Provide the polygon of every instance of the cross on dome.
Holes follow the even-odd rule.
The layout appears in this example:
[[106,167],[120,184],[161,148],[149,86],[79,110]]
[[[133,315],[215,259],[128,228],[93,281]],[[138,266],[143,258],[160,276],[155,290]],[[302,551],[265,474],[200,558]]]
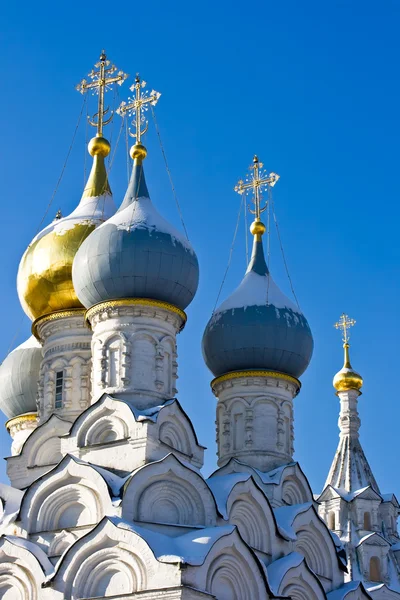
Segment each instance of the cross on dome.
[[259,160],[256,154],[253,159],[253,164],[249,168],[252,173],[247,176],[245,181],[240,180],[233,190],[242,195],[252,190],[253,192],[253,196],[252,200],[256,209],[253,210],[249,209],[251,213],[255,215],[255,221],[260,221],[261,213],[265,211],[267,207],[267,203],[261,208],[262,191],[269,187],[273,187],[277,182],[279,180],[280,176],[272,172],[268,174],[263,168],[265,166]]
[[116,75],[113,74],[117,71],[117,67],[109,62],[103,49],[99,59],[95,66],[98,70],[93,69],[88,75],[92,81],[88,83],[85,78],[75,87],[79,92],[83,94],[92,89],[94,94],[98,94],[98,112],[94,114],[92,118],[88,117],[88,121],[92,126],[97,127],[97,137],[103,137],[103,127],[112,121],[113,115],[113,111],[108,119],[104,120],[104,116],[109,112],[109,106],[104,110],[104,96],[106,91],[110,90],[113,83],[122,85],[129,75],[120,70]]
[[147,85],[146,81],[140,79],[139,74],[136,74],[135,82],[129,89],[136,94],[133,98],[129,97],[127,102],[123,101],[117,110],[118,114],[123,117],[127,114],[134,117],[132,124],[135,128],[135,133],[130,133],[131,137],[136,138],[136,143],[141,145],[141,136],[147,132],[148,128],[148,122],[144,116],[143,113],[148,110],[148,103],[155,107],[162,93],[152,90],[149,94],[148,90],[142,91]]
[[349,318],[349,316],[344,313],[342,313],[338,322],[335,323],[334,326],[337,329],[342,331],[343,338],[342,338],[344,343],[347,344],[350,338],[349,332],[350,328],[354,326],[356,324],[356,320]]

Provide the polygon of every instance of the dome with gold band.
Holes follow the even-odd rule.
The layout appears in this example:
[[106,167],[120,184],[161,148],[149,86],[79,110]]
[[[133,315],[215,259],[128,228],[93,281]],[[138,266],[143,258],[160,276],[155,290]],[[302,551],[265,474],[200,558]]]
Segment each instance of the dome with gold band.
[[355,390],[359,391],[363,384],[363,380],[360,374],[359,374],[352,368],[349,357],[349,345],[346,341],[343,345],[344,351],[344,365],[342,369],[334,376],[333,381],[333,385],[337,392],[349,391],[350,390]]
[[110,153],[110,143],[104,138],[98,135],[89,142],[88,151],[93,157],[93,165],[79,205],[71,214],[65,217],[57,218],[34,238],[21,259],[17,280],[18,295],[23,308],[30,319],[34,320],[47,314],[73,308],[81,308],[81,304],[75,292],[72,280],[72,265],[75,255],[85,238],[98,226],[115,213],[115,207],[108,182],[104,159]]

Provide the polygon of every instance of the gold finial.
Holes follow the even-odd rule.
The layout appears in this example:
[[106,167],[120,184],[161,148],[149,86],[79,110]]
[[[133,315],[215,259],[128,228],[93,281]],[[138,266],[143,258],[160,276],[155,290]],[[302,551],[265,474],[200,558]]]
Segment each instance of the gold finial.
[[252,173],[246,177],[246,181],[240,180],[233,190],[240,194],[248,193],[251,189],[253,193],[252,201],[254,204],[254,210],[249,209],[251,213],[255,215],[255,219],[250,228],[251,233],[254,235],[262,236],[266,230],[265,225],[260,221],[261,213],[265,211],[267,207],[267,203],[261,208],[262,194],[263,190],[274,186],[279,179],[279,175],[272,172],[268,174],[263,168],[263,163],[259,161],[258,157],[255,155],[253,159],[253,163],[249,168]]
[[359,391],[363,384],[363,380],[361,376],[352,369],[349,356],[349,341],[350,337],[349,332],[350,328],[356,324],[356,321],[344,313],[343,312],[338,321],[334,325],[335,328],[342,331],[342,336],[344,352],[344,364],[342,369],[335,376],[333,382],[335,389],[339,392],[354,389]]
[[134,134],[129,130],[130,136],[136,138],[136,143],[131,149],[131,158],[143,160],[147,156],[147,152],[141,141],[141,137],[148,131],[148,122],[143,113],[147,112],[149,103],[154,107],[162,94],[154,90],[150,92],[148,90],[142,91],[147,85],[145,81],[141,80],[139,74],[136,74],[135,83],[129,88],[134,93],[134,97],[129,97],[127,102],[123,101],[116,112],[123,118],[126,114],[133,117],[132,125],[136,128]]
[[[113,117],[113,110],[108,119],[104,120],[104,116],[109,112],[109,106],[104,110],[104,96],[106,91],[108,91],[113,83],[120,85],[125,81],[128,75],[121,70],[115,75],[117,67],[111,63],[107,58],[104,50],[102,50],[99,60],[88,76],[92,81],[88,83],[85,78],[75,87],[79,92],[83,94],[89,90],[93,90],[93,94],[98,94],[98,112],[94,114],[92,118],[88,118],[89,124],[97,128],[96,137],[103,139],[103,127],[109,123]],[[102,142],[91,140],[92,144],[89,144],[89,152],[94,156],[98,154],[107,156],[110,150],[107,140]]]

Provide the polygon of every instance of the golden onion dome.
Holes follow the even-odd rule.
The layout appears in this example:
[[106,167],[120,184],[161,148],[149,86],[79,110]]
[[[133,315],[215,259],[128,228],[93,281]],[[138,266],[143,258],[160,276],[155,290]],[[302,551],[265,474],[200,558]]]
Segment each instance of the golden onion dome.
[[90,141],[88,146],[89,152],[93,157],[93,165],[79,205],[70,215],[63,217],[58,213],[56,219],[34,238],[22,257],[19,267],[17,279],[17,286],[20,302],[26,314],[33,320],[54,312],[82,307],[74,290],[72,279],[72,262],[83,240],[98,226],[115,213],[115,208],[108,181],[104,160],[110,151],[110,144],[105,138],[98,136]]
[[355,390],[359,391],[363,384],[363,380],[360,374],[359,374],[352,368],[349,357],[349,345],[346,341],[343,345],[344,351],[344,365],[342,369],[334,376],[333,381],[333,385],[337,392],[341,392],[351,390]]

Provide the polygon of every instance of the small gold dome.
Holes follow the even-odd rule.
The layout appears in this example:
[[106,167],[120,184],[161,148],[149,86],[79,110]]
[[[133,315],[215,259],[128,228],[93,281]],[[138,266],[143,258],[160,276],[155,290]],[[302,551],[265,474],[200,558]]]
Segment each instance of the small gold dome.
[[131,147],[130,151],[130,155],[132,159],[136,159],[143,160],[145,159],[147,155],[147,151],[146,147],[141,144],[136,144]]
[[346,343],[343,345],[345,354],[344,367],[333,377],[333,385],[336,390],[340,392],[351,390],[355,390],[359,391],[363,384],[363,380],[361,376],[351,367],[349,356],[349,345],[350,344]]
[[89,141],[88,146],[88,150],[90,155],[94,157],[99,155],[104,157],[107,157],[110,152],[111,148],[110,144],[107,139],[99,136],[99,137],[96,136]]
[[265,233],[266,229],[265,225],[259,220],[257,219],[253,221],[250,227],[250,231],[252,235],[256,236],[257,235],[261,235],[261,236]]

